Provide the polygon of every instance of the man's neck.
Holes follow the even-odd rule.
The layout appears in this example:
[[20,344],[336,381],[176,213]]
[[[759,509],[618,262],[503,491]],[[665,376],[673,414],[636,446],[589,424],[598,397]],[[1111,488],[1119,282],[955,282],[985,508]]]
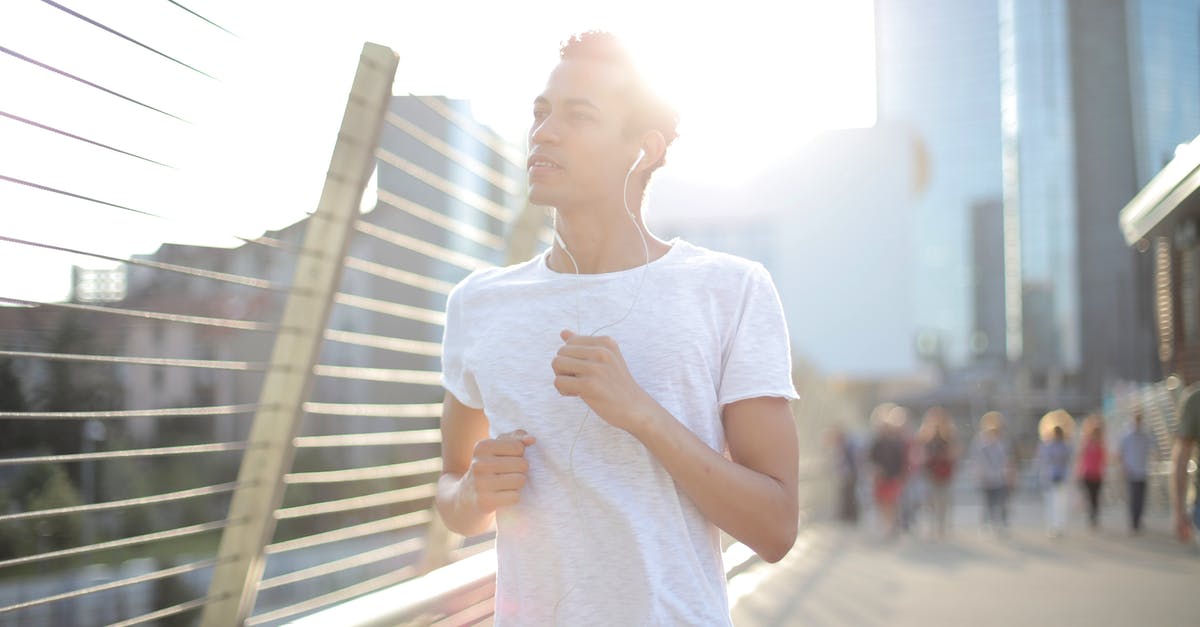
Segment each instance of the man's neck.
[[595,207],[587,209],[559,210],[557,218],[557,229],[570,253],[569,257],[556,242],[553,247],[547,264],[552,270],[562,273],[597,274],[632,269],[647,263],[647,247],[649,251],[649,260],[653,261],[666,253],[670,246],[649,233],[641,219],[640,211],[635,212],[632,220],[622,207]]

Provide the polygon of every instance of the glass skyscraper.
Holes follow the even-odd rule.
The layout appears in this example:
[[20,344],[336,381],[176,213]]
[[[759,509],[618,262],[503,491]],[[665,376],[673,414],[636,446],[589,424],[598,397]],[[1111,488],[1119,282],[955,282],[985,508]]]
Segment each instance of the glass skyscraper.
[[[1102,380],[1150,375],[1123,363],[1137,360],[1120,337],[1146,332],[1141,315],[1127,301],[1136,298],[1140,271],[1116,235],[1118,209],[1172,157],[1176,146],[1200,134],[1200,0],[876,0],[880,119],[910,125],[925,143],[928,160],[927,187],[910,206],[917,267],[915,309],[916,327],[937,339],[950,366],[963,365],[1004,345],[1007,356],[1035,371],[1072,377],[1086,370],[1088,394],[1094,394]],[[1009,230],[1003,272],[977,266],[989,256],[970,249],[990,240],[982,228]],[[997,307],[996,300],[972,282],[1004,280],[1008,272],[1003,307],[1008,327],[999,338],[994,312],[979,312],[979,307]],[[993,209],[1007,212],[1003,221],[982,213]]]
[[997,5],[995,1],[931,0],[877,0],[876,5],[878,108],[879,122],[908,126],[923,147],[922,184],[915,199],[900,209],[909,212],[916,271],[913,302],[919,338],[912,338],[913,345],[940,351],[939,359],[952,366],[965,364],[971,355],[973,328],[971,207],[1000,199],[1001,191],[999,73],[999,40],[997,34]]

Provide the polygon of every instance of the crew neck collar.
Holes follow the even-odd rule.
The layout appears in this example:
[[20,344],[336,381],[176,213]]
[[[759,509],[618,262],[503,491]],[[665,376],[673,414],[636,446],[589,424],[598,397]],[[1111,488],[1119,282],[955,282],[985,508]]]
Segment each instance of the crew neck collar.
[[652,260],[647,264],[640,264],[631,268],[611,272],[576,274],[572,272],[559,272],[550,268],[548,263],[552,248],[549,248],[539,256],[537,264],[542,275],[554,278],[566,278],[592,280],[612,278],[630,274],[664,264],[677,255],[684,244],[678,237],[666,241],[670,247],[662,256]]

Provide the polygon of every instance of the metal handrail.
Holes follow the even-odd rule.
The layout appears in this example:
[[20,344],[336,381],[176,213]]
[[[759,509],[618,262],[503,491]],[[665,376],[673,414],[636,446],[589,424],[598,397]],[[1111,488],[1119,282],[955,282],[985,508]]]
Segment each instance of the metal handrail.
[[436,491],[434,484],[424,484],[411,487],[366,495],[320,502],[280,509],[274,512],[275,519],[281,520],[335,513],[339,513],[382,506],[414,502],[434,498]]
[[242,521],[219,520],[210,522],[187,526],[165,531],[149,533],[131,537],[72,548],[5,560],[0,560],[0,568],[29,564],[66,557],[88,554],[104,550],[148,543],[166,539],[171,539],[221,529],[241,523]]
[[303,404],[303,408],[306,413],[336,416],[357,416],[391,418],[431,418],[440,416],[442,412],[442,403],[390,404],[342,403],[326,403],[309,401]]
[[357,231],[364,234],[423,255],[435,260],[450,264],[466,270],[471,271],[489,266],[490,262],[471,255],[451,250],[381,226],[360,220],[355,227]]
[[377,263],[351,256],[347,256],[344,261],[345,267],[404,285],[447,296],[453,287],[450,283],[382,264]]
[[439,326],[444,325],[444,313],[427,309],[379,299],[339,292],[334,295],[334,302],[340,305],[366,310]]
[[399,531],[414,528],[429,522],[432,515],[427,509],[403,515],[351,526],[267,545],[262,552],[267,556],[357,538],[393,531]]
[[435,211],[413,201],[384,190],[379,190],[379,200],[383,203],[447,231],[498,251],[504,250],[504,242],[501,237],[490,232],[473,226]]
[[514,215],[512,210],[475,192],[463,188],[382,147],[376,150],[376,156],[383,162],[436,189],[461,201],[471,207],[503,223],[510,221]]
[[284,482],[288,484],[333,483],[418,476],[439,472],[441,468],[441,458],[436,458],[379,466],[328,471],[320,471],[296,473],[289,473],[284,476]]
[[123,509],[131,507],[149,505],[172,502],[204,496],[208,496],[232,492],[239,485],[235,482],[190,489],[155,495],[125,499],[108,502],[31,511],[0,515],[0,523],[47,517]]
[[423,539],[418,537],[341,559],[264,580],[258,586],[260,591],[266,590],[340,572],[397,557],[414,553],[423,547]]
[[174,314],[162,312],[75,303],[56,303],[13,298],[0,296],[0,302],[28,306],[47,307],[72,311],[81,311],[179,323],[249,331],[279,332],[280,327],[272,323],[205,316]]
[[218,563],[216,559],[206,559],[195,562],[122,579],[69,592],[6,606],[0,608],[0,615],[37,606],[76,598],[95,593],[122,588],[195,571],[214,566]]
[[441,345],[437,343],[384,336],[380,335],[346,331],[335,329],[327,329],[324,336],[326,340],[392,351],[425,356],[441,356]]
[[526,168],[524,151],[499,137],[495,132],[474,122],[448,106],[440,99],[428,96],[415,96],[419,101],[431,110],[461,129],[465,131],[481,143],[513,165],[522,170]]

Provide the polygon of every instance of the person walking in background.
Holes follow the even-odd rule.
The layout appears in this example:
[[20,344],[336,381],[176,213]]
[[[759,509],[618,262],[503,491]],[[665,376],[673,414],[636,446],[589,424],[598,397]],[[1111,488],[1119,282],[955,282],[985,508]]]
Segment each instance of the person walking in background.
[[1118,449],[1121,467],[1128,486],[1128,492],[1131,534],[1138,534],[1141,530],[1141,523],[1145,500],[1147,467],[1151,446],[1149,437],[1143,430],[1143,417],[1140,411],[1135,411],[1129,430],[1121,438]]
[[1008,514],[1007,505],[1009,494],[1015,478],[1015,470],[1012,460],[1011,448],[1004,436],[1003,416],[998,412],[993,411],[985,414],[979,421],[980,432],[973,444],[972,455],[979,477],[985,501],[984,516],[984,524],[1000,535],[1006,535],[1008,528]]
[[838,488],[838,519],[845,523],[856,524],[859,516],[859,510],[857,490],[859,461],[858,456],[858,448],[855,443],[853,436],[842,426],[836,426],[831,433],[832,454],[839,483]]
[[1083,423],[1080,453],[1078,459],[1078,475],[1086,497],[1089,525],[1093,530],[1099,527],[1100,504],[1099,498],[1107,462],[1107,457],[1102,418],[1094,414],[1087,417]]
[[907,410],[901,407],[890,405],[885,409],[876,412],[877,421],[876,432],[869,454],[869,459],[874,469],[874,496],[886,537],[892,538],[899,533],[899,502],[904,486],[908,464],[909,445],[904,436],[904,429],[907,422]]
[[905,411],[900,435],[906,449],[906,457],[905,480],[901,490],[898,508],[898,518],[900,531],[907,533],[911,532],[915,526],[918,513],[926,499],[926,492],[927,488],[924,474],[922,470],[924,463],[923,452],[917,443],[915,431],[912,421],[908,420],[909,414]]
[[1065,530],[1067,519],[1067,508],[1068,502],[1067,483],[1072,452],[1066,439],[1063,427],[1055,424],[1048,439],[1043,440],[1039,446],[1036,459],[1044,492],[1047,531],[1051,538],[1061,537]]
[[950,505],[951,485],[960,451],[954,423],[948,412],[940,406],[934,406],[925,415],[918,436],[923,468],[928,485],[928,497],[932,520],[932,531],[937,538],[945,538],[948,530],[948,517]]

